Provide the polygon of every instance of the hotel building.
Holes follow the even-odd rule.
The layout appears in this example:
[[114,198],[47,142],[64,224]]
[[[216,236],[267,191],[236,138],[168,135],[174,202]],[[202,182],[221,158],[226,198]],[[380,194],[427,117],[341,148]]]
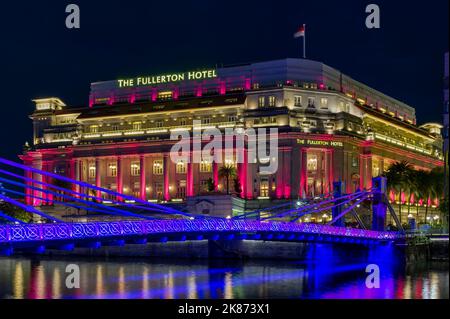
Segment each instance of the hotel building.
[[[213,180],[217,191],[224,191],[224,182],[219,176],[220,163],[204,161],[200,163],[181,162],[175,163],[170,160],[169,152],[176,141],[170,139],[170,133],[184,128],[192,130],[193,121],[198,120],[204,127],[245,129],[250,128],[278,128],[278,171],[273,174],[260,174],[259,165],[266,165],[260,161],[235,164],[241,189],[239,195],[243,209],[250,209],[270,200],[296,199],[331,193],[334,181],[343,181],[347,192],[371,188],[372,177],[380,175],[395,161],[407,160],[417,168],[427,170],[443,165],[441,125],[431,123],[418,126],[414,108],[363,84],[333,68],[319,62],[301,59],[285,59],[265,62],[172,74],[164,74],[92,83],[88,106],[71,108],[58,98],[35,99],[35,109],[30,117],[33,123],[33,143],[26,146],[21,158],[26,165],[53,172],[140,198],[147,201],[177,202],[207,191],[209,178]],[[46,200],[28,198],[29,203],[37,206],[52,203],[48,195]],[[241,153],[248,159],[247,148],[234,150]],[[229,164],[235,163],[236,157],[224,160]]]

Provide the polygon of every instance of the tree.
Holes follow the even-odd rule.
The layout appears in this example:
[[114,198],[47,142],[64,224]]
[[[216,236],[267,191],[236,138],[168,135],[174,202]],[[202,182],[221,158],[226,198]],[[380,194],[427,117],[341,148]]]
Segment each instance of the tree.
[[212,178],[209,178],[207,181],[207,188],[208,192],[214,192],[215,188],[215,184]]
[[0,201],[0,211],[5,214],[14,218],[22,221],[27,223],[32,221],[33,217],[33,215],[18,207],[4,201]]
[[399,194],[399,217],[402,221],[402,194],[406,191],[411,191],[411,183],[413,176],[413,168],[411,164],[405,160],[401,162],[397,162],[392,164],[389,168],[386,173],[388,188],[397,191]]
[[[432,188],[432,180],[429,172],[422,170],[420,170],[415,172],[415,179],[414,183],[416,186],[416,191],[417,197],[423,199],[425,202],[426,207],[425,208],[425,223],[427,218],[428,212],[428,200],[431,196]],[[418,211],[417,209],[417,213],[418,215]]]
[[234,190],[236,194],[241,194],[242,190],[242,189],[239,177],[235,177],[237,178],[234,178],[233,183],[234,181]]
[[234,166],[232,165],[223,165],[219,170],[219,176],[224,179],[225,179],[226,183],[226,186],[227,194],[230,194],[229,189],[229,181],[236,176],[236,170]]

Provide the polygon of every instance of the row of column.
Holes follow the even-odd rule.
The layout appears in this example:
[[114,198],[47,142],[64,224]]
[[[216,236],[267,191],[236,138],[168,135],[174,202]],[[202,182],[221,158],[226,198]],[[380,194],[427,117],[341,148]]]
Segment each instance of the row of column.
[[[312,151],[317,152],[321,152],[323,157],[324,172],[317,175],[323,183],[323,192],[328,193],[332,191],[332,184],[334,180],[333,163],[333,149],[324,149],[300,148],[300,161],[296,163],[291,147],[280,147],[280,155],[281,160],[278,164],[278,173],[274,176],[276,183],[275,196],[279,199],[286,198],[284,199],[293,198],[292,190],[292,182],[298,181],[294,175],[299,174],[300,184],[298,195],[303,198],[308,196],[308,153]],[[237,172],[241,185],[241,197],[248,199],[254,198],[254,186],[252,182],[255,177],[252,170],[249,170],[248,159],[249,155],[247,150],[240,150],[240,155],[244,159],[244,163],[237,163]],[[89,175],[89,168],[85,169],[86,160],[78,159],[73,159],[66,162],[67,164],[66,175],[73,179],[83,181],[83,171],[87,171]],[[172,164],[169,154],[163,154],[163,174],[162,178],[163,192],[163,199],[167,201],[171,199],[169,166]],[[139,187],[140,191],[139,198],[145,202],[147,199],[147,179],[146,172],[148,168],[146,160],[146,156],[143,154],[139,156],[140,173],[139,180]],[[192,160],[186,166],[186,196],[190,197],[195,195],[194,184],[194,172]],[[116,157],[117,173],[115,179],[118,193],[123,193],[124,189],[123,176],[123,156]],[[34,205],[38,205],[44,202],[52,204],[53,199],[53,195],[43,193],[38,196],[44,199],[35,199],[31,200],[29,195],[38,193],[28,189],[26,190],[27,202]],[[102,187],[102,183],[101,158],[95,158],[95,186]],[[212,168],[212,176],[217,192],[219,184],[219,165],[213,161]],[[39,167],[46,171],[53,172],[54,168],[54,161],[43,161]],[[371,165],[365,157],[365,162],[360,166],[365,167],[364,172],[369,172],[361,175],[370,180],[372,176],[367,175],[371,170]],[[84,193],[86,190],[78,184],[73,184],[72,189],[77,192]],[[45,183],[51,183],[52,179],[44,176],[40,179]],[[100,189],[94,192],[96,197],[101,198],[102,196]],[[37,177],[39,177],[27,172],[27,178]],[[293,170],[294,164],[300,167],[298,171]],[[317,170],[322,170],[322,160]],[[252,175],[250,179],[248,174]]]
[[[163,154],[163,198],[167,201],[171,199],[170,192],[170,178],[169,167],[171,164],[171,160],[169,154]],[[140,165],[140,174],[139,179],[140,187],[140,200],[147,200],[146,189],[147,177],[145,172],[147,171],[145,155],[140,155],[139,159]],[[186,196],[195,196],[194,185],[194,173],[192,161],[192,155],[190,161],[186,165]],[[122,157],[118,156],[116,161],[117,169],[116,184],[118,193],[123,193],[123,162]],[[101,158],[95,158],[95,186],[102,187],[101,180],[101,169],[100,164]],[[212,164],[212,176],[216,192],[219,188],[219,167],[218,163],[214,162]],[[81,173],[83,170],[83,161],[76,159],[73,167],[77,169],[74,173],[74,178],[81,181]],[[243,168],[247,165],[239,164],[237,169],[243,173],[241,176],[245,176],[246,169]],[[246,189],[244,180],[240,180],[243,186],[243,193]],[[96,193],[96,197],[101,197],[101,191],[97,190]],[[80,191],[79,186],[77,191]]]

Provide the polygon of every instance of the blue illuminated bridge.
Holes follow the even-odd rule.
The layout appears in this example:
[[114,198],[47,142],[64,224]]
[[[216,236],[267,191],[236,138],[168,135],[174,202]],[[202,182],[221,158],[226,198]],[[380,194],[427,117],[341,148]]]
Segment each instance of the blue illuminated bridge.
[[[71,250],[77,247],[87,247],[96,248],[107,245],[145,244],[149,242],[183,241],[188,240],[251,240],[334,243],[358,245],[375,245],[394,242],[403,239],[404,235],[399,221],[386,196],[386,182],[384,178],[374,178],[373,189],[342,195],[342,185],[336,182],[334,193],[327,196],[295,202],[290,202],[228,218],[220,218],[209,216],[190,214],[170,206],[147,202],[140,199],[48,172],[29,167],[4,159],[0,158],[0,182],[2,186],[0,200],[6,204],[1,207],[16,207],[40,218],[38,223],[26,223],[11,216],[4,211],[0,211],[0,254],[8,255],[20,250],[39,252],[49,249]],[[86,222],[66,222],[47,212],[45,204],[87,211]],[[303,216],[329,214],[330,220],[325,224],[299,222]],[[385,231],[386,218],[389,213],[400,231]],[[372,217],[371,225],[366,225],[360,217],[364,209],[369,211]],[[350,215],[355,222],[355,228],[344,227],[343,221],[346,215]],[[31,204],[36,200],[43,205],[39,209]],[[98,221],[99,215],[109,218]],[[104,204],[104,198],[108,198],[108,204]]]

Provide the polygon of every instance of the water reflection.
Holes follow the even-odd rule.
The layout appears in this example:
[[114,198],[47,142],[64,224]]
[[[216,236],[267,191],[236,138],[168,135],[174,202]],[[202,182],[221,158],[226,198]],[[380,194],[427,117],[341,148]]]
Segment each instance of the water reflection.
[[[369,289],[365,287],[365,268],[368,262],[354,261],[347,263],[332,258],[328,255],[318,261],[307,260],[303,262],[238,262],[234,261],[220,262],[158,261],[132,261],[128,260],[112,261],[62,260],[15,258],[0,258],[0,298],[28,299],[71,298],[103,298],[116,299],[129,298],[186,299],[221,298],[229,299],[240,298],[368,298],[428,299],[449,298],[449,282],[448,263],[443,263],[410,267],[387,264],[381,264],[381,289]],[[76,264],[80,266],[81,274],[81,288],[73,290],[65,288],[65,269],[68,264]]]

